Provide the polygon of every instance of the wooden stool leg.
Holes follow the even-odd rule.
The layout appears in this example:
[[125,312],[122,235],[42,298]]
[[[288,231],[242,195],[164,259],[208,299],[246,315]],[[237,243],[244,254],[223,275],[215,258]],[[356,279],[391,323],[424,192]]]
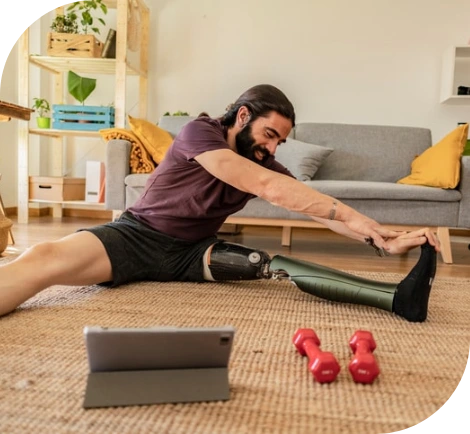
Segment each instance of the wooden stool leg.
[[[4,204],[0,193],[0,212],[3,216],[7,217],[5,211],[5,209]],[[11,229],[9,230],[8,239],[8,244],[10,245],[14,245],[14,239],[13,234]]]
[[8,238],[8,244],[10,245],[14,245],[15,243],[13,235],[11,228],[9,231]]

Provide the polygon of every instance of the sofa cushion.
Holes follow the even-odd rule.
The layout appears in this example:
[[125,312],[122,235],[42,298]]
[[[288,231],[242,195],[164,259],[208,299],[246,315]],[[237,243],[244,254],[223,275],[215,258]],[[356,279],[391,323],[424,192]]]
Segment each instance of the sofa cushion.
[[[345,199],[344,203],[352,207],[358,211],[374,219],[383,224],[433,226],[447,226],[452,227],[457,226],[458,222],[459,202],[444,202],[424,201],[402,200],[389,200],[385,199],[377,200]],[[232,215],[236,217],[291,220],[310,220],[309,216],[289,211],[283,208],[275,206],[260,198],[255,198],[247,203],[244,209]],[[293,222],[292,226],[296,226],[295,221]],[[287,227],[290,224],[284,223]]]
[[335,123],[298,123],[295,128],[295,139],[321,146],[327,146],[335,150],[319,169],[314,179],[358,180],[394,182],[409,174],[409,168],[413,159],[432,145],[430,129],[411,127],[343,124]]
[[130,126],[132,131],[138,138],[157,164],[160,164],[164,157],[173,140],[172,136],[168,132],[154,124],[143,119],[134,118],[129,115],[128,117]]
[[305,181],[313,179],[314,175],[329,155],[333,152],[333,148],[319,146],[290,138],[287,138],[286,142],[278,147],[275,154],[276,160],[282,164],[291,171],[291,172],[298,180]]
[[458,127],[444,137],[441,141],[430,148],[414,159],[411,165],[411,175],[396,181],[401,184],[421,185],[433,187],[438,187],[446,189],[453,189],[458,185],[460,178],[461,155],[466,144],[468,136],[468,123]]
[[179,133],[184,125],[192,120],[197,118],[193,116],[162,116],[158,122],[159,127],[170,133],[171,136],[174,137]]
[[403,185],[395,183],[381,182],[359,181],[318,180],[317,180],[304,182],[306,185],[320,192],[337,198],[341,200],[348,199],[378,200],[382,199],[391,201],[396,200],[424,201],[443,202],[453,202],[460,201],[462,197],[461,192],[457,190],[449,190],[431,187],[411,185]]

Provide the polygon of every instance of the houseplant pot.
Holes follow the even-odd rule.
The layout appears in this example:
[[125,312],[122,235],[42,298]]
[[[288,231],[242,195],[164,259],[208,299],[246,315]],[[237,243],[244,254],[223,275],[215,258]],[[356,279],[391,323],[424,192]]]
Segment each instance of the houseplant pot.
[[51,124],[51,118],[49,117],[37,117],[37,124],[38,128],[46,129],[50,128]]
[[50,112],[50,105],[48,101],[44,98],[33,98],[34,103],[32,108],[36,110],[38,114],[37,119],[37,124],[38,128],[50,128],[51,118],[45,115]]

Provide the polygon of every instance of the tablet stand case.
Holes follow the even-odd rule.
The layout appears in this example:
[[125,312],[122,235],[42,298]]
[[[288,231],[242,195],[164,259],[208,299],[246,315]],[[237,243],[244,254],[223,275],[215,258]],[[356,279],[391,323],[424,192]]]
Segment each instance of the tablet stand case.
[[[102,336],[96,341],[87,342],[91,370],[88,376],[83,408],[91,408],[121,406],[225,400],[230,398],[228,374],[228,364],[232,335],[227,346],[227,333],[212,336],[196,335],[197,331],[185,338],[181,333],[181,342],[157,337],[146,336],[123,338],[108,336],[108,341],[104,343]],[[93,362],[98,371],[92,367],[90,348],[97,350],[99,345],[101,360]],[[116,365],[116,357],[119,353],[117,342],[126,349]],[[149,359],[153,359],[156,369],[149,369],[151,362],[142,360],[142,353]],[[131,359],[138,368],[134,370],[129,369]],[[125,365],[126,370],[111,369]],[[159,362],[163,364],[163,369],[158,367]],[[139,349],[146,348],[139,355]],[[168,365],[177,368],[169,370]],[[128,361],[122,361],[127,355]],[[191,363],[193,367],[186,367]],[[132,346],[126,348],[126,344]]]
[[202,368],[198,369],[153,370],[141,371],[122,371],[89,373],[83,408],[90,408],[114,406],[144,405],[149,404],[191,402],[221,400],[228,400],[230,396],[227,368]]

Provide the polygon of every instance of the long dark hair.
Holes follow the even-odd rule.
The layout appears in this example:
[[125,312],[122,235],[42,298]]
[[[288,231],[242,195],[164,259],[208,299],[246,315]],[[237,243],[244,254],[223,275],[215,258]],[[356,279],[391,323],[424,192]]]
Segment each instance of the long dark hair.
[[295,114],[294,107],[283,92],[274,86],[267,84],[261,84],[253,87],[244,92],[237,100],[237,101],[229,106],[226,113],[221,118],[222,125],[230,127],[235,124],[238,111],[240,107],[245,106],[250,110],[251,114],[250,123],[260,116],[264,116],[273,111],[274,111],[286,118],[291,120],[293,128],[295,125]]

